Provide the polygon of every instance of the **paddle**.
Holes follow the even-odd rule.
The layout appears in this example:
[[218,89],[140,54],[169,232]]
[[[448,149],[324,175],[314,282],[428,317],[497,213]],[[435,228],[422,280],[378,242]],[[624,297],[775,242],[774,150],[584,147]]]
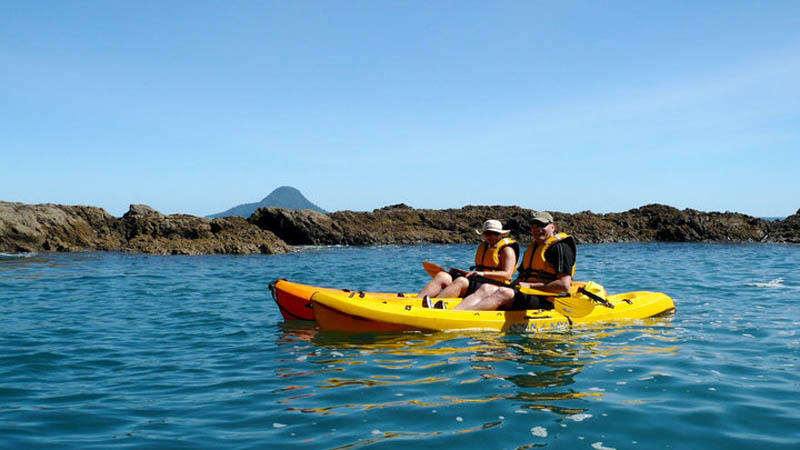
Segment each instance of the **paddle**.
[[[573,297],[568,293],[555,293],[517,286],[513,286],[510,284],[484,277],[479,277],[483,282],[518,290],[525,294],[544,296],[553,301],[556,311],[566,316],[578,318],[586,316],[593,311],[595,304],[590,295]],[[433,277],[439,272],[445,269],[431,262],[423,261],[422,263],[424,268],[429,275]],[[460,269],[451,269],[463,274],[467,274],[467,271]],[[584,294],[584,289],[580,287],[579,292]],[[589,294],[602,298],[592,293]]]
[[422,264],[426,272],[433,278],[441,271],[445,271],[446,272],[443,268],[436,264],[427,261],[423,261]]

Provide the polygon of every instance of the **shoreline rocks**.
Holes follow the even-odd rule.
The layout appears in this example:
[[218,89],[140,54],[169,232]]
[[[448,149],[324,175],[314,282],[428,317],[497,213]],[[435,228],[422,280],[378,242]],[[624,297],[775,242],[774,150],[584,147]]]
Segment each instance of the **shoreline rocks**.
[[0,202],[0,251],[9,252],[39,252],[43,251],[62,252],[92,250],[117,251],[121,246],[116,219],[101,208],[82,206],[67,206],[51,204],[28,205],[20,203]]
[[[241,217],[205,218],[182,214],[165,215],[145,205],[132,205],[123,217],[117,219],[98,207],[48,204],[33,205],[0,201],[0,252],[48,252],[115,251],[160,254],[267,254],[291,252],[297,245],[402,245],[432,243],[478,243],[480,238],[475,231],[487,217],[501,220],[514,237],[525,244],[529,242],[529,218],[531,210],[513,206],[466,206],[462,208],[438,210],[416,209],[404,204],[393,205],[367,212],[341,211],[325,214],[310,210],[292,210],[273,207],[260,208],[247,219]],[[650,242],[771,242],[800,244],[800,210],[783,220],[770,221],[732,212],[705,212],[689,209],[681,210],[665,205],[651,204],[620,213],[598,214],[586,211],[573,214],[552,212],[559,230],[573,234],[579,243]]]
[[284,253],[292,251],[291,247],[272,233],[253,226],[241,217],[210,219],[181,214],[165,215],[145,205],[131,205],[130,209],[122,218],[116,219],[101,208],[82,206],[69,206],[50,204],[30,205],[0,201],[0,252],[48,252],[115,251],[156,254],[221,254]]
[[[468,206],[458,209],[435,210],[417,209],[401,204],[365,212],[341,211],[325,215],[302,211],[285,210],[278,208],[260,208],[249,218],[250,222],[273,232],[291,245],[376,245],[436,243],[477,243],[480,239],[475,231],[487,217],[501,220],[514,238],[524,243],[530,240],[529,219],[531,210],[513,206]],[[553,212],[558,229],[574,235],[579,243],[650,242],[771,242],[800,243],[800,212],[782,221],[773,222],[737,213],[702,212],[690,209],[680,210],[666,205],[652,204],[620,213],[596,214],[588,211],[572,214]]]

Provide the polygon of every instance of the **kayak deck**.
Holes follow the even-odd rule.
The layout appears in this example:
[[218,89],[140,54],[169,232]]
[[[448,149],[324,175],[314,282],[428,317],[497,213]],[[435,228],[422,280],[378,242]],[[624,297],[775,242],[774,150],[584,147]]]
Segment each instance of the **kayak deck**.
[[393,300],[369,296],[355,299],[334,292],[318,291],[310,297],[318,325],[324,330],[359,331],[397,331],[418,330],[431,331],[454,330],[487,330],[513,332],[529,332],[568,328],[575,325],[612,321],[648,318],[675,310],[674,302],[666,294],[643,291],[612,295],[606,298],[614,308],[597,305],[592,312],[583,317],[570,318],[554,310],[500,311],[468,311],[452,310],[462,299],[445,299],[447,310],[424,308],[418,298],[397,298]]

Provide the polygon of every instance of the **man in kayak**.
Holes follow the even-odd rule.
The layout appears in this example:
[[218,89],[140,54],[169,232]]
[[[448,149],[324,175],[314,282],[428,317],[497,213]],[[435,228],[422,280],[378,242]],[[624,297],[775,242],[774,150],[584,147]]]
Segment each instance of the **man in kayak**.
[[508,282],[513,277],[520,251],[519,244],[514,240],[509,238],[510,230],[503,229],[500,220],[486,220],[483,224],[482,231],[475,230],[484,240],[478,247],[475,257],[475,264],[468,273],[459,272],[453,269],[449,272],[441,271],[425,286],[418,296],[423,298],[423,307],[433,307],[430,297],[448,298],[461,297],[474,293],[485,281]]
[[553,309],[553,304],[547,297],[525,294],[514,288],[516,286],[558,293],[569,292],[574,273],[577,252],[574,238],[566,233],[556,233],[556,228],[551,215],[543,210],[533,214],[530,222],[532,241],[524,255],[517,279],[508,286],[485,283],[474,293],[466,297],[453,309],[470,310],[488,310]]

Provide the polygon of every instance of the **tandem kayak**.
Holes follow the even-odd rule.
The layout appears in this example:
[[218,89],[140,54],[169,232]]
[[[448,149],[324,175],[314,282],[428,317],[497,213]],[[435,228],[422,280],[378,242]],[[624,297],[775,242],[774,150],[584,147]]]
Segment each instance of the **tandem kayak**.
[[[270,290],[285,320],[316,320],[321,328],[328,330],[363,331],[450,330],[470,329],[521,332],[563,328],[581,324],[647,318],[674,311],[675,305],[671,298],[662,293],[641,291],[605,296],[609,306],[599,304],[589,313],[581,317],[572,317],[555,310],[499,311],[455,311],[451,309],[462,300],[457,298],[443,300],[448,310],[423,308],[415,293],[379,293],[320,287],[292,282],[282,279],[269,284]],[[576,286],[585,285],[585,282],[574,282]]]
[[372,298],[395,299],[401,299],[405,297],[416,298],[416,293],[387,293],[354,291],[347,289],[339,289],[320,287],[292,282],[284,279],[281,279],[269,284],[269,288],[272,293],[273,298],[277,304],[281,313],[285,320],[302,320],[315,321],[315,315],[310,300],[312,296],[315,292],[321,292],[336,293],[351,297],[362,298],[368,295]]
[[511,332],[532,332],[568,328],[576,325],[647,318],[675,311],[674,301],[666,294],[655,292],[632,292],[607,296],[608,306],[599,304],[587,315],[580,317],[569,317],[555,310],[481,311],[452,310],[462,299],[449,299],[445,301],[446,309],[423,308],[419,298],[396,298],[391,300],[367,295],[357,298],[341,293],[326,291],[315,291],[311,298],[312,307],[320,329],[358,332],[419,330],[426,331],[461,330],[485,330]]
[[[395,300],[414,299],[422,301],[416,297],[417,293],[400,293],[355,291],[348,289],[341,289],[322,287],[292,282],[285,279],[280,279],[268,284],[273,298],[277,304],[281,313],[285,320],[300,320],[315,321],[315,314],[311,302],[312,295],[316,292],[340,293],[350,298],[357,298],[361,299],[367,297]],[[585,282],[572,282],[575,287],[585,285]]]

